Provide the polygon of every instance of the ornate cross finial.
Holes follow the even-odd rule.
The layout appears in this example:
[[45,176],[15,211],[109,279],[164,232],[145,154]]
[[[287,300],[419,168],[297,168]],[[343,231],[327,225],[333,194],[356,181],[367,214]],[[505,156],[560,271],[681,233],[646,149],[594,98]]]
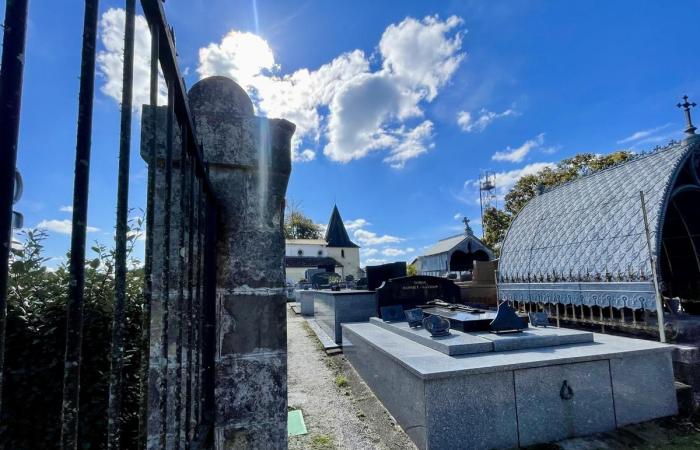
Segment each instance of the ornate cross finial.
[[470,220],[466,217],[464,217],[463,220],[462,220],[465,225],[465,233],[469,235],[473,235],[473,231],[470,226],[469,224]]
[[684,112],[685,112],[687,124],[687,127],[684,132],[688,135],[694,135],[696,128],[692,123],[690,111],[690,108],[695,107],[696,103],[688,101],[688,96],[684,94],[683,98],[684,102],[682,103],[678,103],[677,106],[679,108],[683,108]]

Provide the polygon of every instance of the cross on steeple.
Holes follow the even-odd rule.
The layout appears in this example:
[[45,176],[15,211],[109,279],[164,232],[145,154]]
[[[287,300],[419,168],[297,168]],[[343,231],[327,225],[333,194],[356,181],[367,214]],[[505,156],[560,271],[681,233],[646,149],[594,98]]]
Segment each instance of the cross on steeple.
[[462,220],[465,225],[465,233],[469,235],[473,235],[473,231],[470,226],[469,224],[470,220],[466,217],[464,217],[463,220]]
[[696,103],[688,101],[688,96],[684,94],[683,98],[684,102],[682,103],[678,103],[677,106],[679,108],[683,108],[684,112],[685,112],[687,124],[687,128],[685,129],[685,133],[690,136],[695,134],[696,127],[692,123],[690,111],[690,108],[695,107]]

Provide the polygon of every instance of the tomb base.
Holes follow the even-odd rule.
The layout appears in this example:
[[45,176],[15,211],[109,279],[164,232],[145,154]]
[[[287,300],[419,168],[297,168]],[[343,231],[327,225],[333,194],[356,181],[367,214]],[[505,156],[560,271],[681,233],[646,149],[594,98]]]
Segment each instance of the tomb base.
[[360,375],[420,449],[486,449],[519,447],[611,430],[624,425],[676,414],[677,408],[671,358],[672,347],[654,342],[554,328],[526,330],[522,335],[496,338],[491,333],[464,333],[452,331],[452,338],[430,347],[421,342],[427,337],[421,331],[398,325],[384,326],[375,319],[368,323],[342,324],[344,354]]

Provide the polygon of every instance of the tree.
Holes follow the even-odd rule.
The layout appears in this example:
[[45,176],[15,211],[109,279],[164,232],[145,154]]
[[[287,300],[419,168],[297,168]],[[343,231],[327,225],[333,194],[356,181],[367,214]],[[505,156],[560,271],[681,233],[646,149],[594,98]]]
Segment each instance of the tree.
[[291,202],[287,205],[284,223],[284,229],[285,239],[321,239],[321,232],[319,226],[314,223],[312,219],[303,214],[298,204]]
[[635,155],[631,151],[622,150],[605,155],[598,155],[590,153],[582,153],[560,161],[556,166],[545,168],[534,174],[527,175],[520,178],[505,196],[504,210],[489,207],[484,213],[485,243],[498,251],[498,246],[503,240],[512,220],[537,193],[541,189],[545,191],[585,175],[591,174],[629,160]]
[[415,264],[411,264],[407,265],[407,276],[414,276],[418,275],[418,273],[417,268]]
[[485,209],[483,216],[484,236],[484,242],[498,253],[499,253],[499,245],[504,240],[507,229],[511,221],[511,217],[508,213],[493,207]]

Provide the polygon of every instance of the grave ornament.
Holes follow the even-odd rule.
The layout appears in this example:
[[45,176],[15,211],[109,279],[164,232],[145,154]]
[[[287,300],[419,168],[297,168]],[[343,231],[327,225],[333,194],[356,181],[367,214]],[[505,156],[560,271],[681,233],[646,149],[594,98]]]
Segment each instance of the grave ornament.
[[545,327],[545,328],[549,326],[549,315],[545,312],[530,312],[529,315],[529,321],[532,326],[537,327]]
[[449,320],[439,316],[435,315],[431,315],[425,318],[424,318],[422,323],[424,328],[429,331],[432,337],[442,337],[450,335],[450,324]]
[[396,322],[405,320],[405,316],[403,308],[401,305],[390,305],[392,306],[380,307],[380,315],[384,322]]
[[515,309],[508,304],[508,302],[502,302],[499,306],[496,316],[490,324],[491,332],[497,333],[512,332],[518,332],[527,328],[527,324],[517,315]]
[[416,328],[422,326],[422,322],[424,318],[424,314],[423,310],[419,308],[414,308],[416,309],[411,309],[404,311],[408,323],[411,328]]

